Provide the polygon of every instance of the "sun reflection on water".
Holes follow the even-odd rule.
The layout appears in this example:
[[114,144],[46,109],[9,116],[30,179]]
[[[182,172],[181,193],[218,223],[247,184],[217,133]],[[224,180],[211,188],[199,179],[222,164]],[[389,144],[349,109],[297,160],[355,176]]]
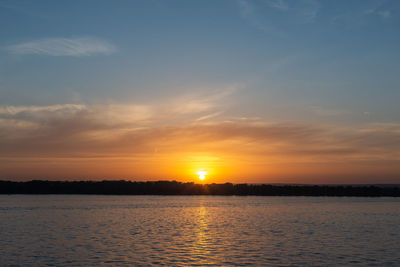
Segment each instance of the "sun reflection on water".
[[199,264],[202,265],[216,264],[217,263],[212,261],[212,253],[211,249],[212,237],[210,234],[209,225],[209,221],[210,217],[208,216],[207,207],[201,205],[198,209],[197,213],[197,217],[196,224],[197,222],[196,233],[196,238],[195,243],[193,247],[193,256],[197,259]]

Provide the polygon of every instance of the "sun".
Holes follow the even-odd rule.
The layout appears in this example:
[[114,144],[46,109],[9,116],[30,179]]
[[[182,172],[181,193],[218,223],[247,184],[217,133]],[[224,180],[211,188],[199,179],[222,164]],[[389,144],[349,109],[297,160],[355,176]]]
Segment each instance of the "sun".
[[206,176],[208,173],[207,171],[198,171],[197,173],[199,177],[200,180],[204,180]]

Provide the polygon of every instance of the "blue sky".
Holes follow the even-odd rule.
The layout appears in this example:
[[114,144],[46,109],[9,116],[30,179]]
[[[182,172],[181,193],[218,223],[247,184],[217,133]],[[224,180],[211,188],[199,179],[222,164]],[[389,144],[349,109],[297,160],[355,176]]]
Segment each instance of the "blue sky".
[[[183,127],[195,123],[251,122],[261,124],[316,125],[330,129],[329,139],[339,141],[355,132],[386,129],[382,136],[390,135],[389,140],[398,141],[400,110],[398,103],[400,96],[399,80],[400,66],[400,2],[387,0],[340,1],[302,0],[154,1],[0,1],[0,119],[6,133],[16,131],[22,136],[31,135],[33,129],[18,128],[22,122],[43,130],[48,126],[44,121],[61,119],[85,110],[117,122],[128,122],[131,128]],[[371,143],[379,143],[380,158],[387,162],[400,160],[388,149],[394,145],[374,138]],[[17,151],[10,140],[3,143],[18,157],[30,155],[27,151]],[[68,157],[69,153],[60,148],[60,155]],[[100,153],[107,154],[109,150],[105,149]],[[398,168],[390,171],[398,173]]]

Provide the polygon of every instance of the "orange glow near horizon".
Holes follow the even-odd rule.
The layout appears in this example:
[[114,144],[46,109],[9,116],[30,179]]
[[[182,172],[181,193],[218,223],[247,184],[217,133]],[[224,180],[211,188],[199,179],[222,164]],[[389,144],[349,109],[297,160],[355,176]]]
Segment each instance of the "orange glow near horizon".
[[[131,151],[138,149],[128,144],[114,146],[119,149],[112,153],[107,153],[101,150],[86,154],[73,154],[69,157],[62,157],[63,152],[43,150],[43,156],[9,157],[4,157],[0,164],[0,179],[23,180],[37,179],[60,180],[114,180],[119,179],[137,181],[172,180],[183,182],[206,183],[315,183],[374,183],[378,180],[387,183],[396,183],[400,165],[392,161],[387,162],[381,161],[379,165],[375,164],[366,164],[365,160],[359,161],[363,154],[344,157],[340,153],[340,157],[335,154],[323,157],[319,154],[298,152],[295,153],[283,145],[273,145],[273,142],[265,144],[260,141],[249,142],[247,139],[237,138],[233,141],[219,140],[215,137],[208,137],[203,140],[182,136],[174,136],[161,142],[157,139],[150,145],[159,149],[146,151],[146,147],[135,154]],[[384,180],[380,179],[385,175],[388,179]]]

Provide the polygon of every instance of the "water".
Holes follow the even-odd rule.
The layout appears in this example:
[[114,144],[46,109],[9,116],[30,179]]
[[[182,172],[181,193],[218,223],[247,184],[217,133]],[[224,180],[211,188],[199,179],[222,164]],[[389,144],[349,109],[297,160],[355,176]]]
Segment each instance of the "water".
[[81,266],[106,265],[127,265],[144,266],[165,264],[169,266],[240,265],[307,266],[351,265],[356,266],[400,266],[400,200],[393,198],[322,198],[300,197],[176,196],[140,196],[30,195],[3,196],[0,199],[0,265],[40,265]]

